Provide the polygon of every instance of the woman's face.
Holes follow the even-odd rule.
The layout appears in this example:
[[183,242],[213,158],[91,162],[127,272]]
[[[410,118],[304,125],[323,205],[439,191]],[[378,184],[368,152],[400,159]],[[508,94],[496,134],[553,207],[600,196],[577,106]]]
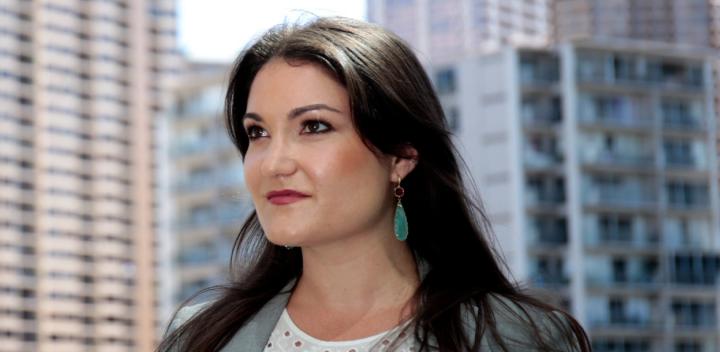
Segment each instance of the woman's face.
[[243,125],[250,141],[244,161],[245,178],[258,214],[259,220],[269,240],[277,245],[307,246],[328,243],[355,235],[364,235],[385,231],[392,237],[392,180],[397,178],[395,158],[375,155],[363,142],[353,126],[347,91],[332,75],[314,63],[289,63],[283,59],[272,59],[258,72],[251,86],[246,113],[243,118]]

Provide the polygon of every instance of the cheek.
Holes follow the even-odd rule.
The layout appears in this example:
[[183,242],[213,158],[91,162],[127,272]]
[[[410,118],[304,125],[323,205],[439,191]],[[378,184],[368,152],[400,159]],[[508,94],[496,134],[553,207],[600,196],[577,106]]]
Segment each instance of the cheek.
[[382,164],[363,144],[358,145],[353,143],[341,143],[333,148],[329,148],[312,162],[316,165],[313,173],[318,187],[325,188],[332,185],[332,191],[342,195],[347,194],[357,196],[357,193],[365,193],[378,187],[387,176]]
[[259,159],[252,154],[247,153],[245,158],[243,162],[243,169],[246,186],[254,198],[255,198],[259,189],[259,184],[261,176],[259,168],[260,166]]

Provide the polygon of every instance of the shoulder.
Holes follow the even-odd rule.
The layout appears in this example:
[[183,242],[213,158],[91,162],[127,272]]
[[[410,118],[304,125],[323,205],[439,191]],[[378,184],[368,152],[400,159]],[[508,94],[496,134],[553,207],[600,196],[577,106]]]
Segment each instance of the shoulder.
[[[223,350],[233,351],[238,350],[243,350],[242,347],[253,346],[253,350],[262,350],[288,301],[291,291],[293,280],[282,290],[265,303],[258,311],[247,318],[242,325],[234,334],[232,338]],[[186,306],[178,310],[168,328],[166,337],[199,314],[206,310],[211,309],[214,311],[224,306],[222,302],[218,300],[210,300],[205,302],[192,305]]]
[[[558,351],[578,351],[577,343],[572,336],[570,317],[558,310],[548,310],[498,294],[488,294],[488,302],[489,314],[497,333],[493,333],[488,327],[484,330],[481,342],[484,346],[496,348],[502,343],[512,350],[519,349],[532,351],[541,341]],[[469,327],[476,331],[475,319],[466,320]],[[477,316],[477,308],[475,308],[470,314]]]
[[210,306],[211,301],[203,302],[187,306],[180,308],[174,316],[169,326],[166,335],[171,333],[188,321],[194,316],[199,313],[204,309]]

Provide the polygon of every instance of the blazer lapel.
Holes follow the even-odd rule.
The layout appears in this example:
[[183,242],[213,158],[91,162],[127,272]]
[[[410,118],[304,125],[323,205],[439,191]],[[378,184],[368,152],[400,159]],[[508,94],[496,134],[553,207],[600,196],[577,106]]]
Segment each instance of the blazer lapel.
[[267,303],[236,333],[228,344],[224,346],[221,352],[262,352],[272,332],[288,302],[291,293],[297,279],[293,279],[274,297]]

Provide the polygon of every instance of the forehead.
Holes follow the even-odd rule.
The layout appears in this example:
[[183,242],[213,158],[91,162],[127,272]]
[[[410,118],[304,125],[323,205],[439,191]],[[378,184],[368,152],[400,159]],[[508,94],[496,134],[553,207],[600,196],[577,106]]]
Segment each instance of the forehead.
[[346,88],[326,69],[315,63],[292,61],[276,57],[263,66],[256,75],[251,85],[248,99],[247,112],[257,112],[290,109],[303,105],[320,103],[324,103],[344,112],[349,112],[349,99]]

